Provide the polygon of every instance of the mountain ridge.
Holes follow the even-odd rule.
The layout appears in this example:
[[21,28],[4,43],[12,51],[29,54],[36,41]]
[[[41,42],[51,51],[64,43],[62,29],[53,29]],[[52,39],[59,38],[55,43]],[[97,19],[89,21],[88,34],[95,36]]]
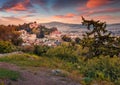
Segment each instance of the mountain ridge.
[[[43,25],[50,28],[53,27],[58,27],[56,28],[60,31],[82,31],[80,30],[85,31],[86,29],[86,27],[81,24],[65,23],[61,22],[54,21],[52,22],[44,23],[40,23],[40,25]],[[114,31],[112,30],[116,31],[120,31],[120,23],[116,23],[112,24],[107,24],[107,29],[111,31],[111,30]]]
[[42,25],[43,25],[50,28],[53,27],[57,27],[59,29],[57,30],[64,31],[73,31],[73,30],[82,28],[82,24],[73,24],[67,23],[57,22],[53,21],[55,22],[42,23],[39,24]]

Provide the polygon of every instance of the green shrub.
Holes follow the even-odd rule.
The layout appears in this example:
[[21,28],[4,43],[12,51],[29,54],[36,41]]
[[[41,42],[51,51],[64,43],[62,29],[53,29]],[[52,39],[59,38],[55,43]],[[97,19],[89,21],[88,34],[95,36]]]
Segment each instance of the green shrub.
[[19,77],[20,79],[20,75],[19,72],[6,69],[0,68],[0,79],[8,79],[15,80],[16,81]]
[[86,85],[90,85],[92,81],[93,80],[89,77],[85,77],[83,80]]
[[75,63],[76,62],[78,61],[77,54],[75,52],[74,48],[73,48],[70,46],[64,45],[60,45],[62,46],[58,46],[54,48],[51,48],[47,51],[46,56],[53,57],[57,57],[63,60],[64,60]]
[[16,50],[16,48],[11,42],[5,41],[0,41],[0,53],[7,53],[12,52]]
[[115,81],[115,85],[120,85],[120,77],[119,79]]
[[80,72],[82,73],[87,77],[97,79],[110,81],[114,82],[118,82],[120,78],[120,61],[119,63],[120,59],[120,58],[116,57],[111,58],[108,56],[101,56],[98,58],[94,58],[87,61],[82,65],[81,64],[82,69],[81,67]]
[[36,45],[34,48],[34,52],[32,53],[39,55],[40,56],[45,55],[47,51],[49,48],[50,47],[46,46]]

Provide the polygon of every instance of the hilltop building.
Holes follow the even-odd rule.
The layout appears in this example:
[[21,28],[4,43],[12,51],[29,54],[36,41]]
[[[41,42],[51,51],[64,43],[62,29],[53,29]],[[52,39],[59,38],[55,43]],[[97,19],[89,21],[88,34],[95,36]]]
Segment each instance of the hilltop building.
[[37,27],[39,26],[36,21],[31,23],[30,22],[29,26],[31,29],[35,28],[39,28]]
[[50,33],[50,38],[53,39],[60,39],[62,34],[62,33],[57,30],[54,31]]

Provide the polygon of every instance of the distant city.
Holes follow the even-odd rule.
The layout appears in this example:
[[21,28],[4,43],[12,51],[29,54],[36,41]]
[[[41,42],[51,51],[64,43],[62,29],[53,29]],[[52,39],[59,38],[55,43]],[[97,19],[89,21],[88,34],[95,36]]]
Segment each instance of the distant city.
[[[82,24],[71,24],[59,22],[51,22],[49,23],[40,23],[41,25],[45,25],[47,27],[57,27],[59,31],[64,32],[78,33],[85,33],[83,32],[87,31],[86,27],[81,25]],[[112,35],[116,36],[120,36],[120,23],[115,23],[117,24],[108,24],[107,26],[107,30],[111,32],[112,34]]]
[[[43,45],[52,46],[56,46],[63,42],[62,39],[63,35],[64,36],[70,37],[73,41],[77,38],[78,38],[82,39],[83,37],[83,33],[84,35],[86,31],[88,31],[86,27],[85,27],[80,24],[70,24],[58,22],[42,23],[38,24],[37,22],[32,22],[27,24],[29,25],[28,28],[23,27],[25,28],[21,30],[20,29],[21,35],[20,37],[23,39],[23,44],[21,45]],[[54,29],[53,31],[48,34],[45,34],[44,37],[41,38],[41,37],[42,36],[40,32],[39,36],[34,33],[30,33],[26,31],[30,30],[34,30],[40,28],[41,29],[40,25],[41,26],[48,28],[48,30],[50,29]],[[107,26],[107,30],[111,32],[112,36],[120,36],[120,28],[119,30],[120,24],[111,24]]]

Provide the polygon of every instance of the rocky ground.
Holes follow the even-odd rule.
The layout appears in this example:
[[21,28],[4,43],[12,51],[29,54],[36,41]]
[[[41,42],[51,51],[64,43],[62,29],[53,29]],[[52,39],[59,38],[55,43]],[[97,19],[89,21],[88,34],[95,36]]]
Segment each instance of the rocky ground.
[[82,85],[66,77],[58,76],[54,75],[52,71],[44,68],[36,67],[31,67],[33,68],[29,67],[19,67],[13,64],[6,63],[4,62],[0,62],[0,68],[5,68],[16,71],[19,71],[21,75],[21,78],[16,81],[6,80],[4,80],[4,84],[7,85]]

